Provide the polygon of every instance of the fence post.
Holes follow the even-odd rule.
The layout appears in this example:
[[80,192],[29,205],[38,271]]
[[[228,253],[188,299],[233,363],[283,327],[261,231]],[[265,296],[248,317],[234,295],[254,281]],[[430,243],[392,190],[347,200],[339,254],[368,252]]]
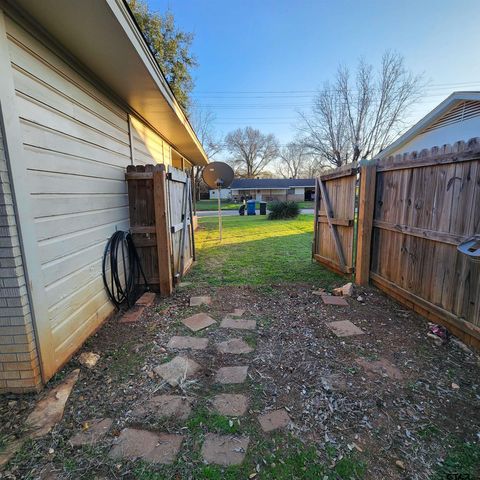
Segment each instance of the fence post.
[[171,250],[169,224],[167,214],[168,210],[167,203],[166,180],[166,173],[164,165],[158,165],[154,167],[153,176],[153,184],[155,219],[156,241],[158,260],[158,267],[160,292],[162,296],[170,296],[173,290],[173,280],[171,260]]
[[370,273],[371,245],[375,199],[376,179],[376,164],[367,165],[361,166],[360,171],[359,202],[357,225],[357,245],[355,275],[355,282],[360,285],[368,285]]

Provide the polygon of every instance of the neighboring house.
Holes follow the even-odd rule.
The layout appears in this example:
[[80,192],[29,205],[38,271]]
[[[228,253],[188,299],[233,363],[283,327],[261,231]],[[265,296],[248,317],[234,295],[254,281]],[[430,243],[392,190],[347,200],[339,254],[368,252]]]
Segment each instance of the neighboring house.
[[315,193],[315,179],[272,179],[235,179],[230,186],[232,200],[238,201],[244,198],[251,198],[260,201],[290,200],[299,201],[310,201],[314,199]]
[[[223,199],[227,199],[231,198],[231,190],[228,188],[222,188],[224,189],[220,189],[220,198]],[[209,198],[212,199],[218,199],[218,189],[210,189],[209,192]]]
[[419,152],[424,149],[429,149],[436,146],[440,147],[446,144],[453,144],[458,141],[467,141],[472,138],[480,136],[480,92],[454,92],[434,109],[394,142],[377,155],[379,159],[399,154],[408,153],[415,151]]
[[125,169],[130,164],[162,163],[184,169],[209,163],[195,134],[173,95],[130,12],[122,0],[22,0],[0,1],[0,366],[0,392],[36,390],[56,372],[114,311],[102,284],[101,267],[106,240],[116,231],[130,228]]

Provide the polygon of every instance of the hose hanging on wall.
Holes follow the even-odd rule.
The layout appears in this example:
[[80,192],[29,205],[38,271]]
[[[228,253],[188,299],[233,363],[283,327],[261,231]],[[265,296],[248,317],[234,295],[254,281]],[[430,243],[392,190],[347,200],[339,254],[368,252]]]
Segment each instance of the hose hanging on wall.
[[[111,300],[119,309],[125,302],[129,309],[134,303],[136,299],[136,287],[140,282],[140,276],[142,276],[145,286],[145,291],[149,289],[146,277],[140,263],[139,257],[131,236],[129,232],[120,231],[116,231],[107,242],[104,253],[102,264],[102,272],[104,285]],[[106,271],[110,266],[110,272]]]

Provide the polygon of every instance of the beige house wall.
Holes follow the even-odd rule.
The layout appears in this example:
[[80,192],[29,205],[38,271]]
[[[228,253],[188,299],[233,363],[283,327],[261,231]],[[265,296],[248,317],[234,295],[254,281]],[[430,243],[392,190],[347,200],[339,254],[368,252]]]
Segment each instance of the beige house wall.
[[[124,106],[104,87],[96,83],[82,67],[67,59],[58,47],[22,19],[0,8],[0,65],[3,76],[0,80],[2,109],[8,104],[10,118],[8,125],[17,134],[15,143],[6,137],[15,151],[14,165],[16,171],[9,176],[3,139],[0,143],[0,307],[0,392],[36,390],[67,362],[83,343],[115,311],[105,292],[102,279],[102,259],[107,240],[117,230],[129,230],[129,215],[125,168],[131,164],[163,163],[172,166],[172,148],[160,135]],[[17,202],[10,192],[13,185],[22,193]],[[22,237],[17,230],[17,224],[29,232]],[[17,221],[15,207],[22,211],[22,217]],[[190,164],[183,159],[184,168],[191,168]],[[14,178],[15,184],[10,186],[10,178]],[[27,254],[24,259],[21,245]]]

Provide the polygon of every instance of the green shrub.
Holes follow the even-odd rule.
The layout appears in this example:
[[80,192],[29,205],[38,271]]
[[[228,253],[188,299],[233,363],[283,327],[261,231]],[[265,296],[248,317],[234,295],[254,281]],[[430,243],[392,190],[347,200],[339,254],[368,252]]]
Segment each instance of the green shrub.
[[273,203],[269,206],[270,212],[268,216],[270,220],[286,219],[290,219],[295,218],[299,215],[300,211],[300,207],[296,202],[292,201],[279,201]]

